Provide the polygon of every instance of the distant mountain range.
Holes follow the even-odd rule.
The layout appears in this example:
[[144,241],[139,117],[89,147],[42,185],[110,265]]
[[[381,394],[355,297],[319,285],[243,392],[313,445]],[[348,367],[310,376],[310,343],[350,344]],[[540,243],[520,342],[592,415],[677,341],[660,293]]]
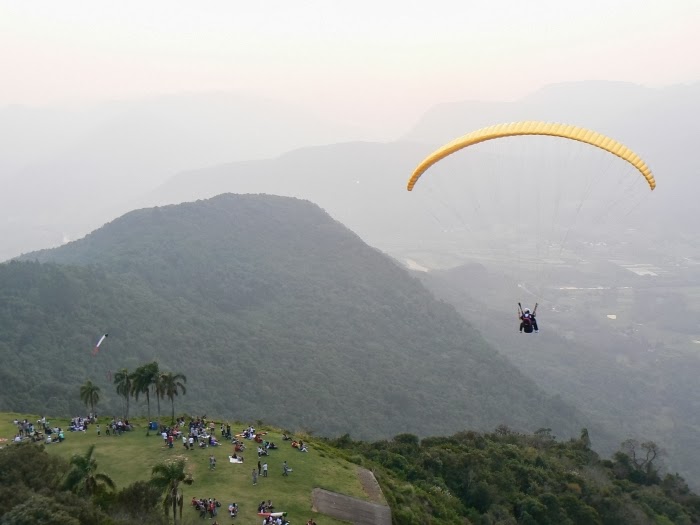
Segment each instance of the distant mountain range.
[[270,157],[295,148],[332,141],[344,141],[367,137],[365,131],[341,126],[287,103],[238,94],[223,93],[190,93],[102,103],[84,107],[38,108],[15,106],[0,108],[0,181],[5,189],[0,194],[0,206],[5,213],[0,224],[0,260],[34,249],[60,245],[67,239],[75,239],[136,207],[134,200],[157,186],[177,172],[231,161]]
[[[420,119],[416,127],[394,143],[345,142],[350,139],[374,140],[359,130],[340,129],[287,106],[228,95],[186,95],[107,105],[92,110],[57,112],[6,107],[0,130],[0,168],[9,189],[0,198],[7,219],[0,226],[0,259],[83,236],[109,220],[135,208],[204,198],[227,192],[264,192],[313,200],[370,243],[391,252],[392,240],[403,235],[402,225],[420,227],[430,222],[432,217],[420,212],[425,196],[407,195],[403,187],[412,169],[432,148],[478,127],[498,122],[533,119],[569,122],[609,134],[641,153],[655,172],[660,185],[648,210],[662,231],[689,230],[693,220],[697,167],[692,151],[700,126],[694,116],[700,111],[700,83],[655,89],[617,82],[581,82],[551,85],[518,101],[504,103],[472,101],[437,105]],[[156,188],[172,174],[174,178]]]
[[[417,126],[399,141],[391,144],[351,143],[306,148],[272,159],[250,162],[238,162],[179,174],[141,201],[142,205],[172,203],[213,196],[222,192],[251,193],[263,192],[305,198],[317,203],[370,243],[390,253],[399,254],[408,249],[424,249],[427,241],[443,235],[440,228],[453,228],[459,221],[436,220],[431,214],[440,198],[451,202],[445,207],[453,216],[474,205],[469,199],[484,173],[494,176],[494,164],[499,166],[500,187],[516,187],[528,161],[525,149],[506,146],[494,152],[486,148],[469,152],[469,164],[461,163],[468,155],[459,155],[449,167],[460,175],[450,177],[449,185],[426,190],[421,183],[412,194],[405,191],[406,181],[416,164],[435,147],[470,131],[489,124],[527,119],[558,121],[584,126],[609,134],[639,152],[654,170],[659,184],[653,195],[644,198],[635,211],[634,224],[645,221],[644,229],[652,235],[664,238],[692,230],[697,163],[691,154],[694,137],[700,136],[700,125],[693,116],[700,108],[700,84],[652,89],[631,84],[610,82],[582,82],[550,86],[517,102],[467,102],[438,105],[421,119]],[[589,150],[578,151],[575,145],[563,144],[560,149],[544,149],[543,154],[572,155],[567,166],[563,159],[556,158],[554,164],[574,172]],[[492,193],[497,187],[486,177],[476,193]],[[556,171],[548,175],[551,181],[575,177],[566,172]],[[606,161],[594,161],[590,167],[610,171]],[[543,206],[551,196],[546,192],[537,206]],[[618,205],[616,196],[610,198],[610,206]],[[493,207],[503,207],[503,203],[493,201]]]

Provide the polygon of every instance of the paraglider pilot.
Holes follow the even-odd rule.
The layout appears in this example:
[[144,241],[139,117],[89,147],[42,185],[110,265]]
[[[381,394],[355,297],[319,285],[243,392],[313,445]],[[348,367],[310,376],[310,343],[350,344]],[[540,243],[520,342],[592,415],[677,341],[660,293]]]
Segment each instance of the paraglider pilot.
[[536,303],[534,307],[532,313],[528,308],[522,309],[521,303],[518,303],[519,309],[518,313],[520,321],[520,325],[519,329],[520,333],[532,333],[534,328],[535,333],[539,332],[538,326],[536,318],[536,311],[538,304]]

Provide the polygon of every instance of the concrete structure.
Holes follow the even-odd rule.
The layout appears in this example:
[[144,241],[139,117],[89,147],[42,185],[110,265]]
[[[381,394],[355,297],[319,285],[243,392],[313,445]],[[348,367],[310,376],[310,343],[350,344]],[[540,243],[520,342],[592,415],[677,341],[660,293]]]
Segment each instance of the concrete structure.
[[315,488],[312,493],[312,501],[313,509],[317,511],[335,518],[348,521],[356,525],[391,525],[391,513],[390,509],[387,505],[365,501],[360,499],[332,492],[323,489]]

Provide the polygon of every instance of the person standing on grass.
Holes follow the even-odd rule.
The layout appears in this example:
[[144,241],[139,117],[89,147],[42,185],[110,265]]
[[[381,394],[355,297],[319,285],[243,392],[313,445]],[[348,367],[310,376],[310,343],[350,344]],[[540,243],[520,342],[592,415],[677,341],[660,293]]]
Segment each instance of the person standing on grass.
[[252,475],[253,485],[257,485],[258,474],[256,470],[254,468],[252,471]]

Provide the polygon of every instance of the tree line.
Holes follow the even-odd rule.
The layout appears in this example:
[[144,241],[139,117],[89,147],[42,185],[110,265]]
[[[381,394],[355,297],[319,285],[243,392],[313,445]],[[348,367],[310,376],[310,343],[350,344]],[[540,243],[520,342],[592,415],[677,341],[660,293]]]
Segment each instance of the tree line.
[[[124,399],[124,418],[129,419],[130,399],[137,401],[141,395],[145,396],[147,405],[147,418],[151,420],[150,404],[152,395],[156,399],[158,421],[160,421],[161,411],[160,401],[167,398],[171,403],[171,421],[175,422],[175,398],[180,394],[185,395],[187,378],[184,374],[167,371],[161,371],[158,362],[154,361],[136,368],[132,373],[126,368],[120,369],[114,376],[113,382],[116,388],[116,393]],[[80,399],[95,415],[95,409],[100,399],[101,388],[88,379],[80,388]]]
[[660,462],[663,452],[653,441],[625,440],[611,459],[603,459],[590,448],[591,442],[587,429],[583,429],[578,439],[558,441],[549,428],[541,428],[533,434],[520,434],[502,425],[490,433],[467,431],[448,437],[419,438],[411,434],[402,434],[389,441],[368,442],[351,440],[348,435],[327,441],[332,445],[346,451],[348,460],[372,468],[392,509],[394,523],[405,525],[437,524],[444,525],[618,525],[625,522],[643,525],[691,525],[700,522],[700,498],[678,474],[663,474]]

